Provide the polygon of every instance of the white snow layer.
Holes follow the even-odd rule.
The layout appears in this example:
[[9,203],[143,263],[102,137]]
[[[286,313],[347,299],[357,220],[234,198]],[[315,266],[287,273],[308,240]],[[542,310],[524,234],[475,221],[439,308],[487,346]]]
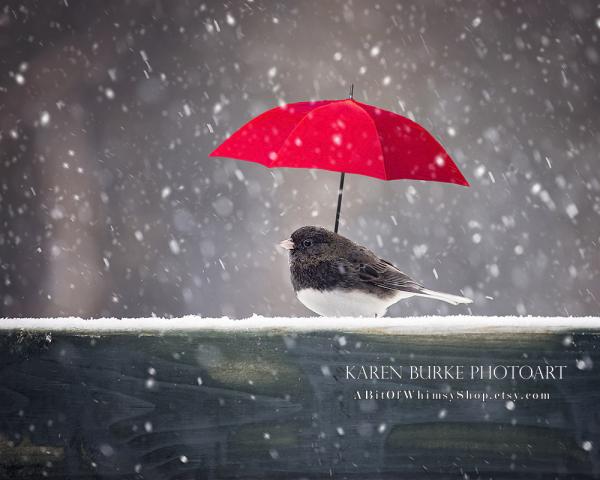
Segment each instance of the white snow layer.
[[15,330],[53,332],[94,333],[119,332],[140,333],[156,332],[161,333],[188,331],[259,332],[293,332],[326,331],[355,332],[401,335],[446,335],[466,333],[534,333],[567,332],[578,330],[600,332],[600,317],[551,317],[485,316],[435,316],[388,318],[313,317],[306,318],[294,317],[264,317],[255,315],[247,319],[207,318],[191,315],[177,318],[111,318],[85,319],[72,317],[58,318],[10,318],[0,319],[0,331]]

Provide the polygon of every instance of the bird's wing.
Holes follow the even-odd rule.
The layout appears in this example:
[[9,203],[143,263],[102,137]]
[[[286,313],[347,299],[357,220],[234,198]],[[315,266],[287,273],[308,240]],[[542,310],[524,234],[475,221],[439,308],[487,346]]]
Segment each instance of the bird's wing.
[[358,277],[361,281],[387,289],[394,290],[399,290],[411,292],[418,292],[422,290],[424,286],[412,279],[388,261],[379,258],[374,254],[365,248],[358,257],[353,259],[353,263]]

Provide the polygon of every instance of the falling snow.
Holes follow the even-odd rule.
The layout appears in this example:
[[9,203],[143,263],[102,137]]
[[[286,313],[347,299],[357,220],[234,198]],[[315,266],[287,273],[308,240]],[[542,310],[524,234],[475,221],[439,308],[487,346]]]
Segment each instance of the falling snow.
[[[10,452],[16,444],[45,449],[43,434],[51,434],[54,446],[74,445],[83,455],[87,477],[101,478],[137,444],[147,453],[128,459],[120,477],[151,478],[151,468],[188,478],[215,459],[233,456],[239,475],[250,462],[237,456],[247,444],[254,460],[293,476],[305,465],[327,465],[325,478],[360,477],[357,467],[377,461],[351,445],[381,445],[384,459],[401,459],[417,478],[438,475],[442,466],[458,478],[489,478],[491,469],[545,468],[530,463],[541,447],[532,442],[520,453],[513,443],[500,445],[501,464],[487,450],[474,473],[458,467],[478,455],[447,454],[431,462],[415,455],[412,443],[394,451],[395,442],[423,440],[409,435],[408,408],[394,402],[347,401],[339,367],[358,351],[381,363],[406,360],[377,355],[364,323],[396,332],[407,361],[420,361],[433,333],[484,333],[498,346],[505,333],[519,332],[519,362],[548,361],[533,352],[541,337],[560,330],[552,344],[569,358],[567,368],[583,389],[598,371],[597,354],[580,346],[584,340],[577,330],[564,331],[564,319],[572,316],[585,327],[600,308],[600,177],[599,162],[600,16],[597,2],[363,2],[344,0],[293,2],[25,2],[0,8],[0,28],[6,41],[0,90],[0,211],[1,317],[64,317],[62,328],[139,332],[142,326],[162,332],[159,351],[147,362],[138,354],[148,337],[136,335],[129,362],[111,387],[101,381],[114,359],[110,351],[88,378],[77,378],[69,405],[82,396],[91,402],[84,419],[99,438],[89,443],[67,431],[69,408],[33,423],[34,402],[5,390],[2,397],[18,403],[0,437],[0,451]],[[339,233],[367,247],[429,288],[469,296],[475,303],[458,307],[414,297],[391,307],[388,319],[308,318],[290,283],[287,253],[276,245],[303,224],[333,227],[340,173],[313,169],[278,169],[208,154],[247,121],[278,105],[294,116],[292,102],[347,98],[352,83],[354,99],[406,116],[431,132],[465,176],[471,186],[346,175]],[[450,403],[419,404],[419,425],[461,429],[467,415],[513,435],[547,429],[553,446],[563,453],[545,464],[566,474],[562,461],[598,469],[598,445],[595,424],[586,424],[577,408],[556,410],[550,401],[526,424],[532,404],[505,399],[474,408]],[[89,363],[80,342],[98,353],[106,338],[95,335],[66,342],[46,319],[35,319],[49,369],[32,369],[27,376],[60,386],[55,372]],[[336,149],[363,163],[371,160],[352,143],[358,133],[343,122],[324,126],[324,145],[315,145],[298,129],[281,149],[261,146],[289,131],[287,123],[253,139],[265,166],[279,161],[286,149]],[[382,138],[373,149],[408,170],[419,151],[389,152]],[[235,425],[227,411],[256,412],[265,404],[265,425]],[[251,325],[261,354],[243,363],[249,346],[230,342]],[[65,461],[33,460],[41,475],[58,478]],[[570,442],[556,442],[554,434],[571,417],[579,419]],[[320,393],[317,385],[327,385],[328,397],[303,405],[297,389]],[[163,413],[156,407],[175,383],[186,388]],[[180,401],[193,406],[198,416],[186,419],[182,436],[172,427],[181,421]],[[286,469],[289,453],[306,440],[301,467]],[[430,174],[448,166],[448,156],[429,157]],[[201,416],[205,410],[232,428],[215,430]],[[201,323],[212,331],[204,337],[180,335]],[[137,414],[129,423],[120,407],[130,401]],[[208,434],[217,438],[216,449],[201,451]],[[493,355],[479,340],[472,345],[479,356]],[[22,341],[5,355],[30,354]],[[111,421],[110,433],[101,438],[98,421]],[[19,421],[23,428],[19,439],[5,437]],[[169,347],[171,332],[188,350]],[[489,389],[513,391],[515,385],[490,384]],[[226,333],[228,342],[212,342],[214,332]],[[126,386],[129,394],[117,397],[109,389]],[[306,411],[309,419],[298,434],[297,423]],[[321,404],[336,418],[316,415]],[[265,327],[282,333],[280,337],[263,335]],[[489,315],[509,315],[501,325]],[[281,354],[287,359],[281,368],[273,360]],[[394,473],[375,468],[370,477]],[[396,135],[419,135],[417,127]],[[302,337],[307,327],[322,333]],[[439,391],[446,393],[455,386],[441,384]],[[233,377],[235,390],[223,386]],[[427,407],[431,422],[422,422]]]
[[[4,223],[0,239],[3,290],[0,294],[3,315],[185,315],[305,315],[290,286],[286,255],[276,245],[302,224],[333,226],[339,174],[320,170],[279,169],[207,155],[245,122],[272,107],[304,100],[347,98],[353,82],[355,99],[412,118],[435,136],[467,178],[470,188],[440,183],[398,180],[389,182],[346,174],[340,232],[370,249],[428,287],[473,297],[474,303],[459,313],[583,315],[597,313],[600,304],[597,224],[600,216],[600,179],[597,166],[598,66],[600,62],[600,18],[594,5],[583,2],[541,2],[509,8],[483,3],[473,7],[451,3],[440,17],[440,5],[426,2],[357,3],[335,0],[329,8],[317,3],[281,4],[276,12],[256,2],[177,5],[166,3],[151,13],[154,22],[139,24],[144,5],[87,6],[96,23],[75,23],[74,5],[36,6],[0,17],[9,27],[31,28],[31,18],[45,18],[32,32],[13,38],[14,46],[3,55],[8,79],[0,87],[5,99],[0,128],[4,167],[0,203]],[[446,314],[459,312],[449,305],[412,298],[391,308],[389,315]],[[342,127],[328,134],[328,145],[353,150],[350,130]],[[315,148],[296,134],[286,148]],[[278,162],[279,150],[265,150],[264,163]],[[446,168],[447,157],[433,157],[430,168]],[[552,27],[561,18],[560,32]]]

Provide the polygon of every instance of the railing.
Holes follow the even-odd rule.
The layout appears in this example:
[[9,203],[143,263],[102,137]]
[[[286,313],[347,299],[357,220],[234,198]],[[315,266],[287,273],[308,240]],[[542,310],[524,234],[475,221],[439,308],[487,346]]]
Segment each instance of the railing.
[[581,478],[597,478],[600,473],[600,318],[522,318],[440,317],[401,319],[264,319],[257,317],[242,321],[188,317],[181,319],[100,320],[58,319],[36,320],[0,319],[0,478],[207,478]]

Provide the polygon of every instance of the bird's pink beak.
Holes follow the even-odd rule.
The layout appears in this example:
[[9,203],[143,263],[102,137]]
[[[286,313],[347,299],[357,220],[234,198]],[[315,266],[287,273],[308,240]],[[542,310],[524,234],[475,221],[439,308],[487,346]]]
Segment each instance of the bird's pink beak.
[[278,244],[278,245],[287,250],[293,250],[295,247],[295,245],[291,238],[284,240]]

